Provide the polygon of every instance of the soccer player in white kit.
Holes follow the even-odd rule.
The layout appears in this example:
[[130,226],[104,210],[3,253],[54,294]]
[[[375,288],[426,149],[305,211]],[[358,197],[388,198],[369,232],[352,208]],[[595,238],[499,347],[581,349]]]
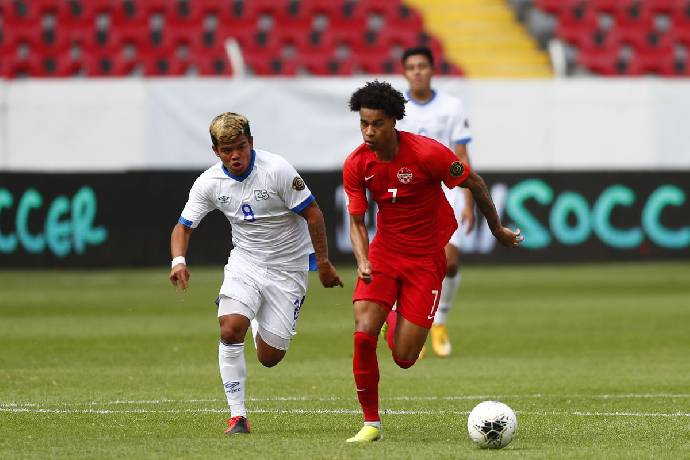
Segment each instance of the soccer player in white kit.
[[326,287],[343,286],[334,267],[329,260],[323,214],[305,183],[293,167],[280,156],[254,148],[248,120],[242,115],[226,112],[215,117],[210,126],[212,149],[220,161],[201,174],[190,189],[189,198],[171,235],[172,268],[169,277],[174,286],[185,290],[190,277],[185,258],[191,234],[206,214],[215,209],[222,211],[231,223],[233,248],[224,271],[224,279],[218,297],[218,315],[220,327],[219,364],[222,382],[231,412],[226,434],[249,433],[250,429],[245,406],[246,367],[244,353],[245,336],[251,322],[258,359],[265,367],[273,367],[282,360],[296,331],[296,324],[306,294],[308,270],[318,269],[320,281]]
[[[406,116],[397,124],[399,129],[423,135],[434,139],[454,150],[461,162],[470,165],[467,144],[472,140],[467,117],[460,99],[432,89],[431,84],[433,73],[433,54],[427,46],[406,49],[401,58],[405,77],[409,85],[409,90],[406,94],[408,101],[405,107]],[[449,189],[444,186],[446,197],[453,208],[458,222],[458,228],[451,238],[445,249],[447,262],[447,271],[442,286],[441,297],[431,330],[432,348],[436,355],[446,358],[452,352],[446,324],[460,281],[459,258],[460,242],[462,231],[471,232],[474,226],[474,200],[469,190],[457,188]]]

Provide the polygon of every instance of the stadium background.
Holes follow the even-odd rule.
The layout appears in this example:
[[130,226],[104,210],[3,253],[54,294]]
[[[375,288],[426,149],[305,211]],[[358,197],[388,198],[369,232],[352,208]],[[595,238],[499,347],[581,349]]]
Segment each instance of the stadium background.
[[[471,159],[488,184],[502,217],[525,232],[525,246],[516,252],[498,248],[483,222],[463,241],[466,265],[457,313],[449,324],[459,347],[448,365],[432,358],[404,374],[382,357],[382,380],[398,384],[384,396],[391,442],[361,457],[475,456],[468,446],[447,441],[463,437],[463,416],[478,400],[499,397],[517,409],[522,425],[513,454],[537,457],[621,458],[686,455],[688,434],[688,259],[690,255],[690,144],[686,133],[690,110],[690,0],[221,0],[0,0],[0,349],[0,420],[6,434],[0,442],[0,457],[200,457],[216,455],[221,446],[216,432],[226,406],[219,392],[214,358],[217,330],[208,308],[230,245],[229,226],[220,213],[210,214],[194,234],[188,259],[194,273],[191,292],[178,297],[167,284],[169,236],[195,177],[213,162],[207,125],[217,113],[230,110],[249,116],[257,146],[283,155],[301,171],[326,214],[331,253],[346,281],[347,290],[325,292],[314,278],[300,331],[286,363],[267,372],[249,357],[256,437],[239,448],[250,457],[352,457],[340,450],[344,433],[360,422],[351,380],[349,295],[354,279],[340,179],[341,161],[360,141],[357,118],[345,105],[352,91],[375,77],[405,89],[398,57],[405,46],[430,45],[439,59],[433,87],[463,98],[472,126]],[[400,441],[428,423],[437,428],[418,442]]]

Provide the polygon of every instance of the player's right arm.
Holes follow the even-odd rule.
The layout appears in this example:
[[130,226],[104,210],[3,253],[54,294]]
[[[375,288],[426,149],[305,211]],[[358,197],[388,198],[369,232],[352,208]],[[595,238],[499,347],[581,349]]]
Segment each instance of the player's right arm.
[[358,276],[366,283],[371,282],[371,276],[372,268],[368,258],[369,241],[368,232],[364,218],[364,214],[360,215],[350,215],[350,236],[353,252],[357,261]]
[[188,200],[171,234],[171,247],[172,265],[169,277],[172,284],[178,289],[185,290],[188,286],[190,274],[186,264],[185,256],[187,252],[191,235],[194,228],[196,228],[205,215],[216,207],[209,191],[209,182],[204,179],[203,173],[194,183],[190,191]]
[[182,290],[186,290],[190,277],[190,273],[184,260],[189,244],[189,242],[193,229],[186,226],[178,222],[174,227],[171,236],[171,252],[173,263],[170,273],[169,278],[173,286]]
[[368,259],[369,237],[364,218],[368,205],[364,175],[364,167],[361,161],[360,162],[356,156],[352,155],[346,160],[343,170],[343,185],[347,198],[347,206],[350,217],[350,238],[354,254],[357,261],[358,269],[358,276],[366,283],[371,282],[371,265]]

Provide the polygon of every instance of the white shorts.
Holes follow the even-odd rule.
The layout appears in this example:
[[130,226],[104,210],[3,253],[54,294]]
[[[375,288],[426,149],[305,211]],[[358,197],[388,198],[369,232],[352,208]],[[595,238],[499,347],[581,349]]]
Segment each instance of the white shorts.
[[443,188],[446,198],[453,209],[456,220],[458,224],[458,227],[449,240],[449,244],[451,244],[460,250],[462,235],[464,231],[462,227],[462,212],[465,206],[464,189],[460,187],[455,187],[449,190],[444,184]]
[[308,276],[308,271],[286,271],[255,263],[232,252],[224,269],[224,280],[219,293],[218,317],[233,314],[240,314],[252,321],[252,325],[258,325],[258,333],[267,344],[278,349],[287,350],[291,339],[296,333],[296,326],[300,311],[306,295]]

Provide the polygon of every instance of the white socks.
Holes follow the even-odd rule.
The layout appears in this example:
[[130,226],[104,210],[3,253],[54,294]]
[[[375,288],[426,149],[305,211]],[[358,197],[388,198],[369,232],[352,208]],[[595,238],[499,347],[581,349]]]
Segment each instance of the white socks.
[[443,279],[441,297],[439,301],[439,305],[434,318],[433,325],[446,324],[448,314],[452,307],[454,298],[461,281],[461,275],[459,272],[453,277],[446,277]]
[[220,373],[225,392],[231,412],[231,417],[242,416],[246,416],[245,399],[246,366],[244,354],[244,343],[232,344],[226,344],[221,340],[219,343],[219,363]]

